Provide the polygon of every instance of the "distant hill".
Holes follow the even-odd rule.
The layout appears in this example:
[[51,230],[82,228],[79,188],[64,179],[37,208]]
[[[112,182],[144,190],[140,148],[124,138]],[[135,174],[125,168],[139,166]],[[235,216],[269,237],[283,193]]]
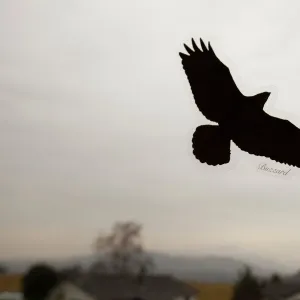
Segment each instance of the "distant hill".
[[[261,276],[265,276],[277,271],[281,273],[285,271],[283,267],[267,261],[259,260],[257,264],[255,262],[219,256],[202,256],[196,257],[181,255],[172,255],[155,252],[149,253],[153,257],[156,267],[156,273],[168,273],[186,280],[194,280],[204,282],[220,282],[229,283],[235,280],[238,273],[244,266],[246,264],[250,265],[256,274]],[[61,268],[78,264],[85,268],[89,266],[94,261],[94,257],[90,254],[85,256],[79,256],[66,259],[54,260],[49,259],[44,261],[49,263],[57,268]],[[3,261],[11,272],[24,272],[34,261],[26,260]]]
[[230,257],[214,256],[211,255],[195,257],[185,256],[174,256],[158,253],[160,254],[154,254],[153,257],[156,263],[158,272],[171,273],[181,278],[189,280],[194,280],[204,282],[220,282],[229,283],[235,280],[240,270],[242,270],[246,264],[252,267],[253,271],[260,276],[267,276],[276,271],[282,272],[286,271],[280,266],[276,265],[276,263],[270,264],[270,262],[263,263],[261,260],[257,264],[251,260],[245,260],[235,259]]

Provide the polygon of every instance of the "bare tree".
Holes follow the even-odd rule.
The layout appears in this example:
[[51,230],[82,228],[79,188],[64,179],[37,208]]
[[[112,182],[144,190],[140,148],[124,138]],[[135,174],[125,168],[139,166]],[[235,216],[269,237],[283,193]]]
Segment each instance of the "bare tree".
[[103,262],[103,258],[98,258],[94,263],[93,262],[89,268],[89,272],[91,273],[98,274],[104,274],[109,272],[107,264],[104,260]]
[[271,275],[270,282],[273,283],[281,283],[282,279],[280,275],[276,273],[275,273]]
[[77,264],[69,266],[63,268],[59,270],[59,274],[60,274],[62,280],[66,279],[72,279],[72,278],[77,276],[83,272],[83,269],[81,265]]
[[4,274],[8,273],[8,269],[5,265],[1,264],[0,267],[0,274]]
[[[99,258],[96,263],[104,270],[108,272],[126,274],[144,274],[152,269],[154,265],[153,261],[146,253],[143,246],[141,233],[142,229],[142,226],[132,221],[125,222],[116,222],[112,228],[111,233],[107,234],[100,234],[97,238],[94,245],[95,250]],[[95,264],[91,266],[95,269]]]

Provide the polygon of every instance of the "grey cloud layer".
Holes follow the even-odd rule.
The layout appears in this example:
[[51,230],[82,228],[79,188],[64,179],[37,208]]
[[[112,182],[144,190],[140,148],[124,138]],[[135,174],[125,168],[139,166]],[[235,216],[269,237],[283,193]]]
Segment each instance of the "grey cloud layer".
[[[182,46],[191,36],[200,36],[211,41],[219,55],[232,68],[234,77],[242,90],[249,94],[259,92],[262,86],[273,84],[279,89],[278,107],[294,113],[299,108],[297,90],[298,71],[290,57],[299,57],[300,43],[293,33],[299,22],[297,18],[298,2],[253,1],[246,4],[238,1],[188,1],[184,4],[168,1],[154,1],[147,1],[45,1],[31,1],[21,4],[17,1],[2,1],[0,12],[0,35],[2,42],[0,49],[0,134],[1,138],[0,159],[0,236],[5,245],[2,251],[3,257],[15,256],[56,255],[89,251],[91,241],[99,229],[108,227],[116,219],[134,218],[144,223],[148,247],[170,251],[199,251],[203,248],[215,246],[244,247],[271,256],[288,255],[292,261],[300,248],[294,228],[300,225],[297,217],[299,192],[296,181],[277,180],[254,172],[261,159],[249,158],[233,147],[233,154],[246,165],[245,170],[239,166],[229,174],[224,171],[216,171],[199,164],[192,156],[190,141],[194,128],[205,119],[197,111],[180,65],[178,54]],[[300,118],[294,122],[300,125]]]

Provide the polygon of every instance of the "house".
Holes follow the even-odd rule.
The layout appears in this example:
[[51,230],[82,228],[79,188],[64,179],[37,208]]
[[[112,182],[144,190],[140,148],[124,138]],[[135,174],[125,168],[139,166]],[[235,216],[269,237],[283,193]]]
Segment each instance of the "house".
[[0,300],[22,300],[22,294],[19,292],[1,292],[0,295]]
[[66,279],[50,293],[48,300],[125,300],[134,299],[157,300],[189,300],[196,299],[199,292],[197,289],[171,276],[155,275],[145,277],[143,281],[139,282],[137,278],[132,276],[93,274],[83,274],[75,278]]
[[281,281],[283,282],[270,284],[265,288],[264,293],[264,299],[267,300],[300,300],[300,282],[294,281]]
[[73,283],[66,281],[64,281],[52,291],[47,299],[48,300],[94,300],[94,298],[88,294],[83,291]]

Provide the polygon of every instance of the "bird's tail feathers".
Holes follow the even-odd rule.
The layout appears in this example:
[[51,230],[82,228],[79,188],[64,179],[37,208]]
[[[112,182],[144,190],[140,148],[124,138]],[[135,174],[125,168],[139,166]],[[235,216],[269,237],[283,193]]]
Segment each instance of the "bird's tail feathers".
[[222,165],[228,163],[230,160],[230,145],[231,139],[221,130],[220,126],[216,125],[203,125],[198,127],[197,127],[193,135],[192,143],[193,145],[193,154],[200,162],[215,166],[218,165]]

